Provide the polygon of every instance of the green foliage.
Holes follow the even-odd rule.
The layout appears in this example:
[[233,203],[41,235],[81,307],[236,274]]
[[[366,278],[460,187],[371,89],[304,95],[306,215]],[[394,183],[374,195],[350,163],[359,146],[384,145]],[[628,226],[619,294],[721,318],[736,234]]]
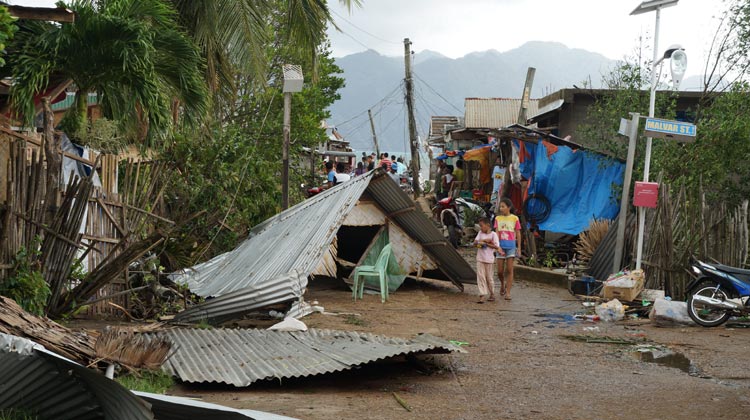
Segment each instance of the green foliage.
[[[240,238],[244,238],[250,228],[277,213],[281,203],[281,158],[283,114],[283,99],[280,66],[275,66],[270,77],[271,85],[261,84],[250,78],[241,78],[241,94],[235,108],[225,111],[221,124],[216,124],[208,134],[192,132],[183,134],[161,155],[176,166],[175,177],[165,200],[173,220],[184,220],[204,209],[209,211],[185,225],[174,241],[167,243],[170,269],[173,262],[202,260],[232,248]],[[303,200],[298,185],[310,182],[310,157],[302,148],[312,147],[327,139],[320,123],[330,116],[326,110],[339,96],[337,92],[343,85],[343,79],[337,76],[341,71],[334,63],[327,50],[322,50],[318,59],[318,77],[316,83],[307,79],[301,92],[293,94],[290,154],[290,199],[292,203]],[[313,65],[293,50],[281,50],[269,47],[267,51],[269,62],[301,62],[305,70]]]
[[362,326],[366,326],[367,322],[362,318],[358,316],[354,315],[347,315],[347,316],[344,320],[345,323],[351,325]]
[[32,412],[28,410],[20,409],[9,408],[0,410],[0,420],[37,420],[39,417]]
[[1,281],[0,282],[0,295],[8,297],[14,300],[26,311],[37,315],[44,315],[44,311],[46,304],[51,292],[41,272],[40,261],[39,257],[42,253],[38,250],[39,238],[33,243],[31,251],[22,247],[14,258],[13,275]]
[[143,370],[136,373],[130,373],[116,378],[115,380],[127,389],[132,390],[157,394],[164,394],[175,382],[171,375],[163,371],[151,371]]
[[555,267],[559,265],[559,261],[554,252],[550,250],[548,250],[545,255],[545,257],[543,261],[543,266],[548,268],[552,268]]
[[750,86],[746,83],[737,83],[731,89],[716,97],[710,105],[703,109],[701,117],[697,122],[697,135],[695,143],[683,144],[668,142],[659,142],[655,150],[655,159],[654,166],[665,174],[665,181],[674,184],[684,183],[692,190],[704,185],[709,202],[724,201],[731,205],[736,205],[750,196],[750,140]]
[[1,56],[5,54],[5,49],[8,42],[12,40],[14,35],[18,28],[15,24],[16,19],[11,16],[6,6],[0,6],[0,66],[5,65],[5,59]]
[[203,62],[195,46],[176,23],[176,12],[165,0],[104,0],[96,2],[75,0],[67,5],[76,13],[76,23],[64,24],[32,21],[24,22],[14,41],[6,66],[0,70],[3,76],[12,76],[16,81],[11,91],[14,110],[30,124],[34,116],[33,96],[49,87],[52,81],[58,83],[69,78],[77,85],[76,106],[70,107],[64,126],[70,132],[76,132],[84,126],[87,92],[98,92],[104,115],[113,119],[135,139],[142,140],[166,134],[172,125],[172,100],[177,99],[182,110],[182,118],[189,122],[200,120],[207,112],[207,92],[203,77]]

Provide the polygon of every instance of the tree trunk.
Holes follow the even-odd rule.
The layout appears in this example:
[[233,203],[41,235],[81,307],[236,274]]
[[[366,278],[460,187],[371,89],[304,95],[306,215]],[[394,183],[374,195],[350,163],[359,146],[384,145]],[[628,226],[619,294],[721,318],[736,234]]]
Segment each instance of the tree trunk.
[[43,108],[43,140],[45,159],[47,164],[45,206],[45,210],[43,224],[49,226],[52,224],[59,204],[59,195],[62,167],[62,161],[61,148],[59,138],[54,135],[54,115],[51,109],[49,96],[42,98]]

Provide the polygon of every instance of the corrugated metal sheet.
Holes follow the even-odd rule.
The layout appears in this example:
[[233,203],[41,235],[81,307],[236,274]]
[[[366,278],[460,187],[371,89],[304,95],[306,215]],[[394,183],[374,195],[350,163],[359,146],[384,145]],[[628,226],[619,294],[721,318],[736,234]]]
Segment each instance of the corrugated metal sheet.
[[[619,223],[619,218],[616,218],[611,224],[609,229],[594,253],[589,264],[587,274],[598,280],[606,280],[608,276],[614,272],[613,269],[614,257],[616,245],[617,227]],[[628,266],[631,259],[631,252],[635,228],[636,216],[632,212],[626,219],[626,229],[624,249],[624,254],[622,260],[622,267]]]
[[[459,283],[476,283],[476,274],[474,270],[460,254],[450,244],[429,218],[422,212],[416,209],[414,201],[406,194],[387,176],[378,176],[373,178],[367,190],[370,195],[386,213],[390,215],[389,218],[396,223],[408,234],[422,245],[438,266],[448,277],[463,290],[463,286]],[[402,211],[409,208],[414,208],[414,211]]]
[[[494,129],[503,128],[517,123],[521,104],[521,99],[491,98],[465,98],[465,128],[479,128]],[[530,99],[527,115],[536,115],[538,112],[538,99]]]
[[460,121],[459,117],[455,116],[431,116],[430,123],[430,127],[429,138],[444,136],[446,127],[455,126],[459,125]]
[[[425,247],[426,251],[441,270],[462,290],[462,283],[473,283],[477,280],[474,270],[448,242],[426,215],[417,210],[413,200],[396,185],[382,170],[378,169],[332,188],[273,217],[253,228],[248,238],[234,250],[187,270],[171,275],[174,281],[188,285],[192,292],[204,297],[219,297],[230,295],[224,299],[212,299],[176,317],[181,321],[227,316],[282,302],[300,298],[306,285],[306,277],[320,269],[326,253],[330,253],[330,246],[335,240],[337,231],[352,211],[365,190],[382,210],[411,237]],[[283,277],[293,272],[294,277]]]
[[177,350],[162,368],[185,382],[225,383],[237,386],[247,386],[257,381],[268,379],[296,378],[347,370],[359,365],[404,354],[432,352],[464,352],[460,348],[442,339],[426,334],[420,334],[409,340],[355,332],[311,329],[305,332],[287,332],[251,329],[174,329],[159,333],[171,339]]
[[173,276],[174,280],[188,285],[192,292],[203,297],[219,296],[252,287],[255,291],[264,289],[270,281],[293,271],[307,275],[315,269],[334,238],[339,227],[367,187],[373,174],[371,172],[339,185],[300,203],[273,217],[266,220],[252,229],[248,238],[235,249],[184,272],[183,276]]
[[42,346],[27,339],[0,333],[0,409],[14,408],[27,410],[45,419],[112,419],[116,420],[141,419],[154,419],[150,406],[119,384],[94,371],[48,351]]
[[296,271],[289,272],[263,282],[260,286],[254,285],[208,300],[179,313],[175,317],[175,321],[182,322],[197,322],[205,320],[217,323],[225,320],[239,317],[252,310],[301,297],[308,283],[307,274]]
[[242,409],[236,409],[224,406],[186,398],[142,392],[132,391],[135,394],[151,404],[153,412],[158,420],[183,420],[187,419],[214,420],[244,420],[248,419],[261,420],[297,420],[289,417],[254,410]]

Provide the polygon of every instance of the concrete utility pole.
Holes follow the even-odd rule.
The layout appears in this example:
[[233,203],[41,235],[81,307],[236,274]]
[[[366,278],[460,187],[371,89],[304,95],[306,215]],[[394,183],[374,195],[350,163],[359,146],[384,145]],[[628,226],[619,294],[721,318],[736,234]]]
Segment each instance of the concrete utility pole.
[[376,155],[379,159],[380,155],[380,152],[376,134],[373,118],[372,113],[370,109],[368,109],[368,114],[370,122],[373,139]]
[[282,210],[286,210],[289,206],[289,156],[291,107],[291,92],[284,92],[283,95],[283,138],[282,161]]
[[405,77],[406,99],[408,111],[408,121],[410,138],[411,154],[412,184],[414,199],[418,198],[420,191],[419,173],[420,169],[419,152],[416,124],[414,112],[413,82],[411,68],[411,43],[409,38],[404,38],[405,69]]
[[527,74],[523,92],[522,97],[521,105],[517,122],[520,125],[526,125],[528,108],[529,108],[530,96],[536,69],[533,67],[528,67]]

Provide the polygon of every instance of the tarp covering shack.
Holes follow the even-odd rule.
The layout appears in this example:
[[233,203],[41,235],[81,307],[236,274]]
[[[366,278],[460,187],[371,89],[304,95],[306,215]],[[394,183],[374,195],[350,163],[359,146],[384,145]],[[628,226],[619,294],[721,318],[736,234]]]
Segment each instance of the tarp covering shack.
[[528,196],[535,194],[549,200],[550,215],[538,224],[539,229],[554,232],[576,235],[585,230],[593,219],[614,219],[619,211],[619,200],[612,194],[622,188],[625,163],[595,152],[576,150],[564,145],[556,145],[546,141],[541,141],[537,144],[513,140],[519,151],[520,170],[523,177],[529,180]]
[[404,274],[450,281],[462,289],[462,284],[475,282],[475,271],[448,242],[427,216],[417,209],[413,200],[388,176],[379,168],[325,191],[284,211],[253,228],[248,238],[232,251],[220,255],[209,261],[173,275],[175,281],[188,285],[192,292],[204,297],[215,297],[177,315],[175,319],[183,321],[231,319],[256,308],[300,299],[310,278],[316,276],[343,278],[357,265],[361,265],[383,230],[387,230],[395,258]]

